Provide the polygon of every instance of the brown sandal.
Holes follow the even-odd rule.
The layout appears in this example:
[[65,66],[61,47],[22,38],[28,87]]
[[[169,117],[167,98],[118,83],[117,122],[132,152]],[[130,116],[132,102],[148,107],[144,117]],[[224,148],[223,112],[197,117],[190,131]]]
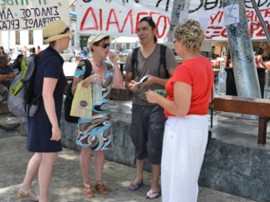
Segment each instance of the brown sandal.
[[107,188],[106,188],[104,184],[97,183],[96,182],[94,186],[95,188],[99,193],[103,195],[107,195],[109,192]]
[[27,190],[25,190],[22,188],[20,188],[18,194],[17,193],[17,198],[24,199],[28,199],[32,201],[38,201],[38,199],[35,192],[31,189]]
[[85,197],[89,198],[93,198],[94,196],[94,192],[92,190],[90,183],[84,183],[83,186],[83,192]]

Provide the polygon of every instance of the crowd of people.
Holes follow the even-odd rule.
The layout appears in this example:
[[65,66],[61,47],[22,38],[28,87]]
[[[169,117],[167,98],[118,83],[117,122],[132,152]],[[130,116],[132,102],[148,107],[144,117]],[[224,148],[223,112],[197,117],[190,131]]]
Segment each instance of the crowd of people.
[[[127,187],[131,191],[136,191],[144,185],[143,176],[144,163],[147,158],[152,166],[152,177],[150,189],[144,196],[148,199],[155,199],[162,196],[164,201],[168,202],[183,201],[196,201],[198,193],[198,179],[204,155],[208,135],[207,112],[213,81],[213,73],[210,61],[201,55],[199,51],[204,35],[199,23],[193,20],[189,20],[174,28],[175,48],[177,54],[183,58],[183,63],[177,68],[174,53],[170,48],[157,44],[157,26],[151,17],[145,17],[139,20],[137,33],[141,43],[140,47],[128,55],[125,65],[126,70],[125,85],[127,89],[133,93],[132,118],[130,130],[130,136],[135,148],[136,167],[135,180]],[[60,118],[64,88],[67,82],[63,72],[63,60],[59,53],[67,48],[72,32],[63,21],[58,20],[48,24],[43,30],[44,41],[50,44],[41,54],[51,53],[51,56],[38,63],[38,69],[35,76],[34,92],[42,92],[38,111],[32,118],[28,118],[28,134],[27,149],[34,153],[27,166],[25,177],[18,191],[18,198],[27,198],[33,201],[49,202],[49,189],[54,165],[57,159],[57,153],[62,150],[61,139]],[[72,86],[72,92],[75,93],[79,84],[85,87],[91,86],[92,102],[92,118],[81,117],[77,124],[77,144],[81,146],[80,163],[81,168],[83,193],[86,198],[93,198],[95,192],[105,195],[109,193],[109,188],[104,184],[103,171],[105,161],[104,150],[111,149],[111,118],[109,106],[109,94],[112,87],[120,88],[124,84],[123,77],[118,64],[116,55],[110,51],[110,36],[104,33],[97,33],[88,39],[88,46],[91,56],[87,61],[83,60],[79,63],[75,71]],[[91,156],[93,152],[94,157],[95,177],[90,177]],[[36,176],[38,177],[39,195],[32,189],[32,183]],[[168,99],[154,92],[167,89]],[[203,77],[198,78],[198,70]],[[179,159],[176,161],[172,160],[172,156]],[[90,74],[85,76],[91,66]],[[196,158],[196,161],[188,161],[192,158]],[[196,145],[190,143],[196,140]]]
[[[255,67],[258,68],[263,68],[267,70],[269,70],[270,68],[270,53],[267,54],[264,47],[260,46],[254,52],[254,57]],[[213,69],[219,69],[221,64],[222,65],[225,67],[229,67],[229,68],[233,67],[232,63],[232,59],[230,54],[226,55],[227,54],[222,54],[224,55],[220,56],[217,54],[213,53],[211,59],[211,61]]]
[[[111,125],[112,126],[109,104],[109,97],[112,87],[119,88],[125,87],[133,94],[132,105],[132,118],[129,134],[135,149],[136,169],[133,180],[126,189],[136,191],[144,186],[143,170],[146,158],[151,163],[152,175],[150,188],[144,196],[148,199],[155,199],[161,197],[164,202],[196,202],[198,195],[198,180],[206,148],[208,137],[208,109],[212,87],[214,80],[213,67],[219,67],[216,54],[212,61],[201,55],[200,50],[204,37],[204,32],[198,21],[188,20],[176,26],[173,31],[174,45],[177,55],[182,58],[182,63],[177,66],[174,53],[171,49],[157,43],[157,26],[151,17],[142,17],[138,24],[137,33],[141,46],[129,54],[125,62],[125,83],[117,61],[117,57],[110,49],[110,35],[103,33],[93,34],[88,40],[86,52],[91,52],[91,57],[79,62],[75,71],[72,84],[72,91],[74,95],[78,86],[89,87],[89,92],[92,96],[92,118],[80,117],[77,123],[76,136],[76,143],[81,147],[80,164],[82,179],[82,193],[87,198],[93,198],[96,192],[105,195],[109,194],[110,189],[104,183],[103,171],[105,162],[104,151],[111,149],[112,145]],[[49,190],[54,168],[58,153],[62,150],[60,121],[64,90],[67,83],[63,70],[63,59],[59,53],[68,48],[70,37],[74,34],[62,20],[56,20],[46,25],[43,29],[44,42],[49,44],[47,48],[39,54],[50,55],[37,64],[38,68],[35,75],[34,93],[42,92],[39,101],[39,107],[35,115],[28,119],[28,132],[27,149],[34,154],[29,161],[24,178],[17,195],[18,198],[44,202],[49,202]],[[0,47],[0,83],[8,88],[12,79],[15,75],[13,68],[20,72],[20,63],[23,57],[30,57],[40,52],[40,48],[32,48],[27,55],[19,54],[12,66],[8,66],[8,59],[3,47]],[[267,62],[263,62],[263,52],[257,52],[256,57],[259,66],[267,67]],[[32,187],[33,182],[36,177],[38,178],[39,194],[34,191]],[[90,169],[93,162],[95,171],[94,177],[90,177]],[[93,154],[94,161],[90,162]]]

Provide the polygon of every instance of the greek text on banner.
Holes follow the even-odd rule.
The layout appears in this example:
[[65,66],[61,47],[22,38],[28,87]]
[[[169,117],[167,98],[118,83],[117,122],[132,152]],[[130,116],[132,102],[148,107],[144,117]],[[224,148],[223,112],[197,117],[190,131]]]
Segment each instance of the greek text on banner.
[[67,0],[57,0],[59,1],[51,0],[7,0],[0,1],[0,31],[9,30],[28,30],[41,29],[48,23],[55,20],[61,19],[67,24],[69,24],[69,6]]

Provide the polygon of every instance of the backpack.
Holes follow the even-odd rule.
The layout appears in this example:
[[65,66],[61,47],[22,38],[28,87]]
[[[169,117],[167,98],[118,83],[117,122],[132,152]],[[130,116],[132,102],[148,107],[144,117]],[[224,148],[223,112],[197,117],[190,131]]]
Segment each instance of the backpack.
[[41,92],[34,96],[34,85],[35,75],[38,63],[42,62],[44,59],[53,55],[52,53],[46,53],[39,55],[35,55],[28,58],[24,58],[21,63],[21,70],[13,79],[9,88],[8,97],[7,101],[8,107],[11,113],[19,117],[33,117],[37,110],[38,109],[39,99],[41,95]]
[[[72,89],[73,79],[72,81],[69,85],[66,92],[66,97],[64,103],[64,112],[65,120],[70,123],[77,123],[79,119],[79,117],[71,116],[70,113],[71,108],[73,99]],[[84,78],[88,77],[91,73],[92,69],[92,66],[89,60],[87,59],[83,60],[85,64],[85,69]]]
[[[163,45],[160,44],[160,62],[158,72],[158,76],[160,76],[160,66],[163,65],[165,69],[166,77],[167,78],[169,78],[169,73],[166,67],[166,52],[167,46]],[[132,59],[131,63],[133,68],[133,76],[135,72],[136,69],[137,71],[137,61],[138,63],[137,57],[139,49],[139,47],[138,47],[134,49],[132,53]]]

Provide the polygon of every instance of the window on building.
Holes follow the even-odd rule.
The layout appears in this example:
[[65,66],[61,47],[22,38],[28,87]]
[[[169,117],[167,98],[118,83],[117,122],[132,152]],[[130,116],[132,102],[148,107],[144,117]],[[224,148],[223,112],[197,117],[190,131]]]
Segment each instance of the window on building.
[[29,30],[28,32],[29,44],[29,45],[33,45],[34,44],[33,39],[33,30]]
[[16,45],[20,45],[20,31],[16,31],[15,34],[15,43]]
[[71,11],[74,12],[75,12],[76,5],[74,4],[72,4],[71,7]]
[[[71,45],[74,46],[75,38],[73,34],[71,37]],[[73,29],[72,31],[75,33],[75,31]]]

